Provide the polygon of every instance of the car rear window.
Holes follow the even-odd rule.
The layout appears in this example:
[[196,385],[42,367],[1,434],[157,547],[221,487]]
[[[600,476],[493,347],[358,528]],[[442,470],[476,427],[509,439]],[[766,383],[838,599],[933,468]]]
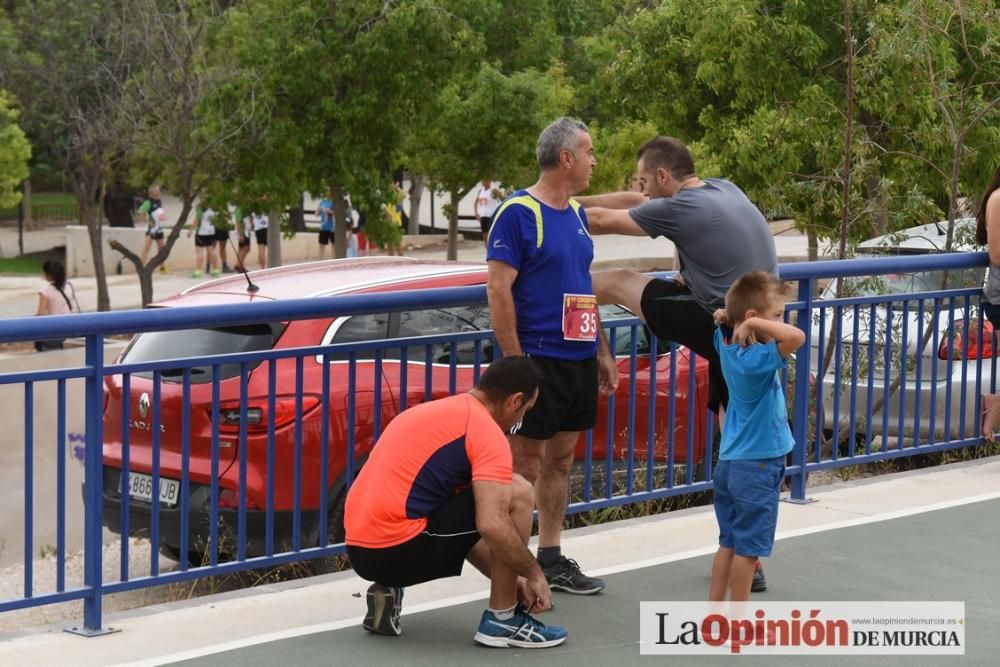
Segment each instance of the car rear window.
[[[256,324],[175,331],[153,332],[141,334],[135,338],[122,359],[123,363],[136,363],[236,353],[244,353],[272,349],[286,326],[281,323]],[[191,367],[191,383],[207,383],[212,381],[212,365]],[[177,368],[161,371],[161,377],[167,382],[182,382],[184,365],[179,364]],[[229,363],[220,365],[220,380],[240,375],[240,363]],[[152,371],[137,373],[140,377],[152,377]],[[249,364],[250,369],[256,367],[259,362]]]
[[[919,271],[900,273],[891,273],[874,276],[852,277],[845,280],[845,296],[905,295],[919,292],[936,291],[944,289],[951,289],[977,287],[983,284],[985,273],[985,267],[969,267],[960,269]],[[883,258],[888,255],[871,253],[857,256],[867,258]],[[833,299],[832,288],[828,296]]]

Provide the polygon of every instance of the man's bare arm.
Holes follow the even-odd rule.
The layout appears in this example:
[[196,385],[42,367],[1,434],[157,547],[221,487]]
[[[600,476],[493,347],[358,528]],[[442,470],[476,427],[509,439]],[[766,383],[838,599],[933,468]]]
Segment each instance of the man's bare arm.
[[505,356],[518,356],[523,354],[517,331],[517,322],[512,287],[518,273],[517,269],[503,261],[492,260],[488,262],[488,273],[487,292],[491,321],[499,347]]
[[616,234],[635,236],[647,236],[647,232],[632,219],[628,210],[620,210],[598,207],[589,209],[586,213],[590,232],[593,235]]
[[637,207],[647,202],[648,198],[644,193],[632,191],[622,191],[616,192],[585,196],[574,197],[589,213],[589,209],[595,207],[626,210]]
[[522,540],[510,516],[510,505],[512,501],[512,485],[497,482],[473,481],[472,485],[476,510],[476,528],[489,546],[491,555],[506,564],[519,575],[529,579],[544,579],[544,575],[537,561]]

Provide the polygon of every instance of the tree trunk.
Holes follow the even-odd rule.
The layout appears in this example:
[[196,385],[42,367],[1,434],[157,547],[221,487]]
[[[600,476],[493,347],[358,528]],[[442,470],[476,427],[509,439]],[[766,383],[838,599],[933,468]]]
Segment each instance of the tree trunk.
[[422,174],[413,174],[410,192],[410,218],[408,234],[415,235],[419,234],[421,203],[425,188],[426,176]]
[[843,12],[845,41],[847,56],[846,95],[846,111],[845,115],[843,176],[842,199],[842,212],[840,230],[840,239],[838,253],[838,258],[844,258],[846,254],[850,221],[850,197],[852,170],[852,149],[854,130],[854,50],[851,28],[849,0],[843,0]]
[[336,258],[345,258],[347,246],[347,230],[350,226],[346,219],[346,209],[344,201],[344,194],[342,188],[338,185],[334,185],[329,188],[332,196],[333,211],[334,217],[334,251],[333,256]]
[[810,220],[806,225],[806,229],[808,248],[808,257],[809,261],[816,261],[818,257],[818,238],[814,227]]
[[88,231],[95,278],[97,286],[97,311],[110,311],[110,301],[103,259],[102,228],[96,212],[96,207],[90,194],[89,188],[78,188],[76,195],[81,217],[81,221]]
[[871,174],[865,178],[868,203],[873,212],[874,230],[873,236],[882,236],[889,233],[889,219],[888,198],[884,189],[881,184],[881,180],[877,174]]
[[[120,253],[135,266],[139,282],[142,304],[143,309],[153,301],[154,294],[153,287],[153,275],[167,259],[184,226],[192,209],[195,195],[191,194],[185,196],[182,200],[182,210],[179,217],[174,223],[169,233],[165,236],[163,250],[157,250],[148,260],[146,266],[142,265],[140,255],[133,252],[115,240],[109,242],[110,247]],[[150,249],[152,253],[156,248],[155,243]]]
[[457,261],[458,212],[458,205],[465,194],[453,187],[450,191],[451,202],[448,213],[449,220],[448,227],[447,256],[447,260],[452,261]]
[[268,269],[269,268],[282,266],[281,249],[282,232],[281,229],[281,213],[278,211],[271,211],[269,215],[267,238],[267,250],[266,252]]
[[291,228],[295,233],[303,232],[307,231],[304,215],[304,196],[300,194],[297,206],[289,208],[289,220]]
[[24,223],[25,227],[30,229],[33,223],[32,204],[31,187],[30,180],[25,180],[23,183],[22,196],[22,202],[24,214]]

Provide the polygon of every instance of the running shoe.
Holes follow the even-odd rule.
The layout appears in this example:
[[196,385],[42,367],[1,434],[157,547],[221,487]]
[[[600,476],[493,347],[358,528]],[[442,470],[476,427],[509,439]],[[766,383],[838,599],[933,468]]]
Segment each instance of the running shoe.
[[598,593],[606,588],[606,583],[603,579],[585,576],[582,572],[577,562],[564,556],[560,556],[559,560],[554,564],[542,569],[551,589],[581,595],[589,595]]
[[489,610],[484,611],[478,631],[474,638],[475,643],[485,646],[499,648],[517,647],[522,648],[546,648],[556,646],[564,642],[567,637],[567,631],[562,627],[545,625],[523,610],[519,605],[511,619],[501,621]]
[[375,582],[369,588],[366,595],[367,605],[367,613],[362,624],[365,630],[373,633],[394,636],[401,635],[400,617],[403,588],[397,587],[389,587]]

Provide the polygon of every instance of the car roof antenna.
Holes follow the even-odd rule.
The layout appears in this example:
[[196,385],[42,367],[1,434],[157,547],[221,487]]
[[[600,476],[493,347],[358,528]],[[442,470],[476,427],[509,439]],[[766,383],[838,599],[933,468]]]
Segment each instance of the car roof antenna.
[[[239,260],[238,267],[246,279],[248,286],[246,290],[249,293],[253,294],[259,291],[260,287],[253,283],[249,277],[248,273],[242,260]],[[237,259],[239,259],[239,252],[232,240],[227,233],[228,240],[236,255]]]

